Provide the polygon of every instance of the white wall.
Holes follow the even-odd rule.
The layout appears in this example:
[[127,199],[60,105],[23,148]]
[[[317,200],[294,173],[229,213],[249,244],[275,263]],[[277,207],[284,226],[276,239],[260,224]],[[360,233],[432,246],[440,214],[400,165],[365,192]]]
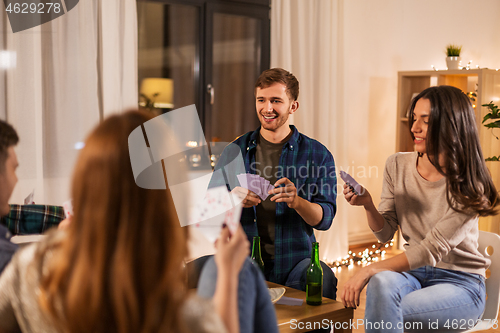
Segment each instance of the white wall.
[[[446,69],[444,49],[448,43],[462,44],[462,64],[472,60],[472,65],[490,68],[500,68],[500,37],[498,23],[500,12],[500,0],[480,0],[476,1],[452,0],[339,0],[339,22],[344,22],[339,30],[339,57],[344,61],[344,85],[339,87],[344,99],[345,109],[337,112],[344,112],[348,119],[353,122],[351,138],[344,144],[349,146],[348,158],[350,171],[355,166],[353,176],[368,188],[377,206],[380,198],[384,165],[387,157],[395,152],[397,88],[397,71],[431,70],[431,64],[440,69]],[[349,239],[351,244],[370,240],[371,232],[367,225],[364,209],[348,206],[349,214]],[[372,165],[372,176],[368,178],[368,169]],[[374,171],[378,168],[378,176]]]

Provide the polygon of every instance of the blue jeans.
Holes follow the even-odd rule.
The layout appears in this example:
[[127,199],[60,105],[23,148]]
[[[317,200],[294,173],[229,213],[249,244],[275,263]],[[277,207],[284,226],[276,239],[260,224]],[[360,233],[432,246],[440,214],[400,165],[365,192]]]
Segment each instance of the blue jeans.
[[417,269],[402,273],[387,271],[380,272],[373,276],[368,283],[366,307],[364,324],[366,333],[375,332],[459,332],[473,327],[475,322],[483,314],[485,303],[485,288],[484,277],[474,274],[426,266]]
[[[252,264],[251,259],[247,258],[239,274],[238,291],[238,305],[240,329],[240,333],[261,333],[265,332],[274,333],[278,333],[277,321],[274,306],[271,301],[268,289],[263,274],[257,266]],[[217,267],[213,256],[207,261],[202,270],[198,285],[197,291],[198,295],[205,298],[212,298],[215,292],[217,276]]]
[[[287,280],[285,285],[292,288],[304,291],[306,291],[306,275],[311,259],[307,258],[299,262],[292,270],[288,276]],[[337,279],[334,274],[331,268],[327,266],[324,262],[320,261],[323,271],[323,296],[332,299],[336,300],[337,283]]]

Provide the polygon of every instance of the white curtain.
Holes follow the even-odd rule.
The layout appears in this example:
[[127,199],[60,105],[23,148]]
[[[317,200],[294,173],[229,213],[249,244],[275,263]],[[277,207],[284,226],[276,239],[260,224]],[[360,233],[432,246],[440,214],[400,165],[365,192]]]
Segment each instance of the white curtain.
[[19,180],[10,203],[23,203],[24,198],[35,188],[35,203],[58,205],[69,199],[69,182],[78,151],[78,146],[93,127],[109,114],[137,106],[137,25],[135,0],[84,0],[64,15],[40,26],[13,34],[5,10],[0,15],[0,53],[0,59],[9,59],[0,63],[0,118],[6,120],[16,128],[21,140],[16,149],[20,165],[17,173]]
[[[342,1],[332,0],[272,0],[271,13],[271,67],[281,67],[292,72],[298,79],[300,84],[299,107],[292,120],[300,132],[321,142],[332,152],[336,163],[337,172],[347,165],[345,144],[349,130],[346,126],[346,120],[343,115],[344,103],[342,92],[343,71],[341,66],[343,45],[342,30]],[[320,255],[323,260],[331,262],[348,254],[348,216],[344,213],[346,204],[342,194],[343,181],[339,178],[338,183],[337,213],[331,228],[325,232],[316,232],[317,239],[320,244]]]

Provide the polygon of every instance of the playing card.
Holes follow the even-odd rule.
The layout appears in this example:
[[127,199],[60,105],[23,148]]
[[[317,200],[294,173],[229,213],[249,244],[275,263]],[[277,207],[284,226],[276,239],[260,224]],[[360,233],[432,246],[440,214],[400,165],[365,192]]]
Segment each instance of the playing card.
[[354,178],[344,171],[340,171],[340,176],[343,180],[343,181],[354,189],[355,193],[355,194],[359,194],[361,191],[361,187],[358,183]]
[[65,217],[68,218],[73,215],[73,212],[72,199],[69,200],[64,202],[63,205],[64,210],[65,214]]
[[267,192],[275,188],[271,185],[269,181],[259,175],[246,173],[247,174],[241,174],[237,175],[241,187],[245,188],[253,192],[257,195],[263,200],[266,200],[269,195]]
[[264,200],[266,200],[269,195],[268,192],[268,187],[270,183],[269,181],[263,178],[260,179],[264,179],[261,182],[261,190],[262,196],[260,197]]
[[269,186],[268,184],[267,192],[266,193],[274,189],[275,188],[271,183]]
[[24,203],[25,205],[29,205],[34,204],[34,195],[35,189],[33,189],[33,191],[24,199]]
[[225,215],[225,219],[224,221],[228,227],[231,233],[232,234],[233,234],[237,231],[243,207],[241,201],[236,201],[234,207],[228,210]]
[[262,193],[262,190],[260,186],[261,183],[260,176],[253,174],[251,174],[251,181],[249,189],[260,197],[261,197]]
[[241,187],[249,190],[255,193],[260,193],[260,189],[258,190],[257,191],[259,181],[254,174],[244,173],[246,174],[241,174],[237,175],[237,177]]
[[241,187],[244,188],[248,189],[249,177],[247,177],[251,174],[240,174],[236,176],[239,182]]
[[242,206],[241,199],[227,191],[225,186],[213,188],[208,190],[203,201],[202,201],[191,209],[190,218],[190,224],[199,229],[200,231],[209,241],[214,242],[219,236],[223,223],[226,223],[232,235],[237,230],[241,215]]

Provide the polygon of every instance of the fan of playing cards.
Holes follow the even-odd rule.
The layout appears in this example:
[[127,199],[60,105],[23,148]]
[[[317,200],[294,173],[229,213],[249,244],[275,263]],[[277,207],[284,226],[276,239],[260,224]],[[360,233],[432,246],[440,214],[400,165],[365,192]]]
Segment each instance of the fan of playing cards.
[[245,188],[253,192],[259,196],[264,201],[269,196],[268,191],[269,191],[275,188],[269,181],[260,176],[255,174],[246,173],[237,175],[237,177],[241,187]]
[[340,175],[344,182],[351,187],[356,195],[363,194],[361,191],[361,185],[359,185],[357,181],[350,175],[346,172],[344,171],[340,171]]
[[237,196],[230,193],[225,186],[208,189],[203,200],[191,208],[189,220],[189,224],[198,229],[209,241],[214,242],[219,236],[223,223],[226,223],[231,233],[234,234],[238,227],[242,210],[242,199]]

